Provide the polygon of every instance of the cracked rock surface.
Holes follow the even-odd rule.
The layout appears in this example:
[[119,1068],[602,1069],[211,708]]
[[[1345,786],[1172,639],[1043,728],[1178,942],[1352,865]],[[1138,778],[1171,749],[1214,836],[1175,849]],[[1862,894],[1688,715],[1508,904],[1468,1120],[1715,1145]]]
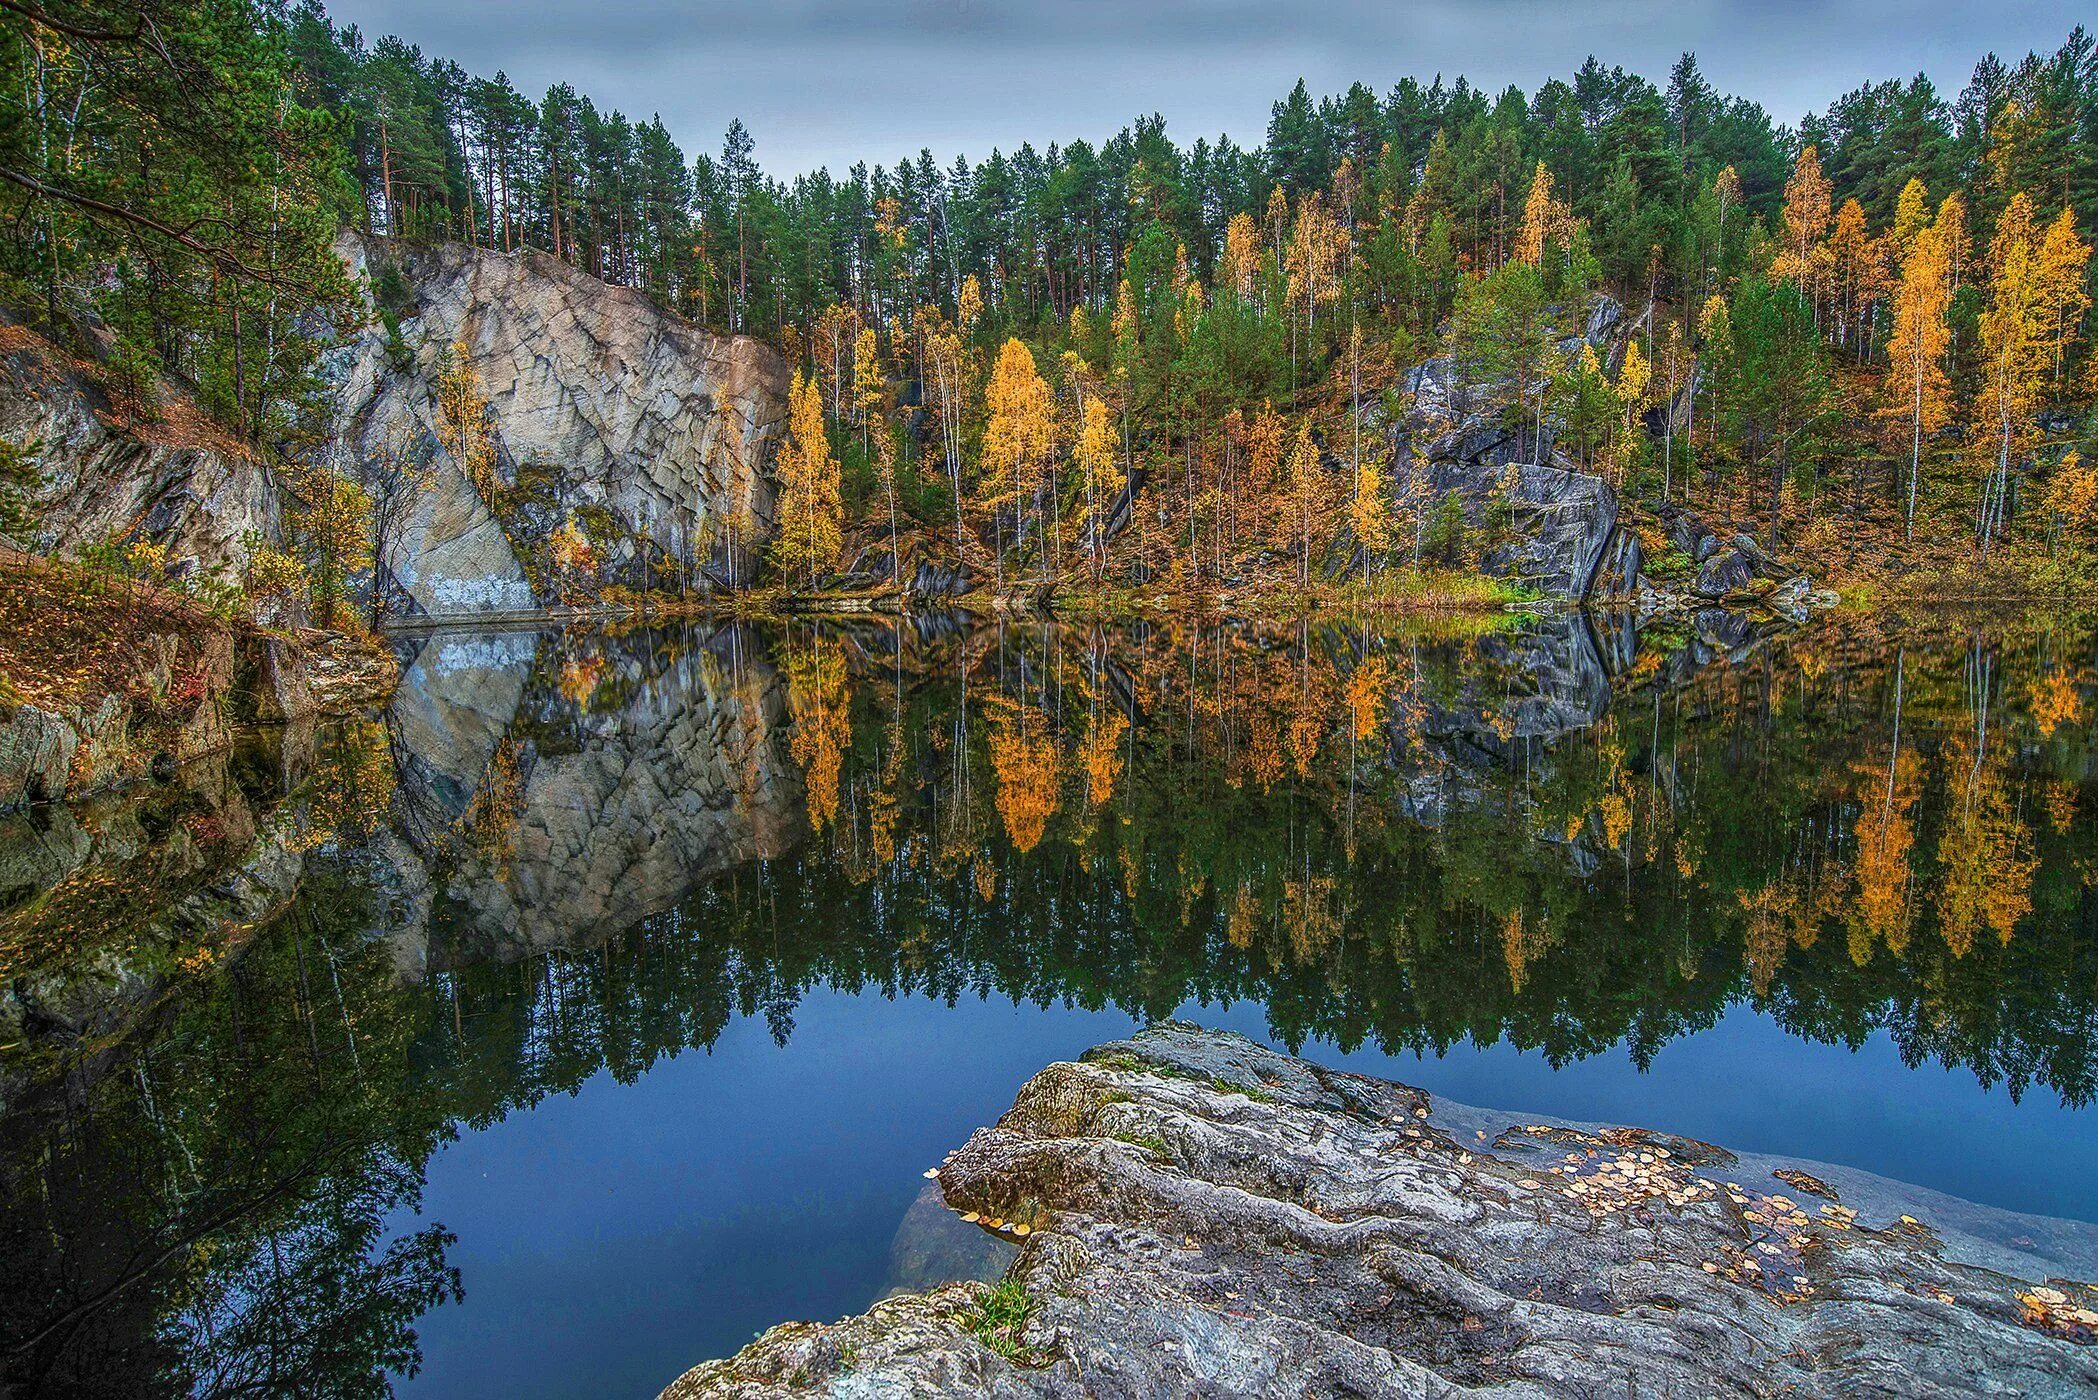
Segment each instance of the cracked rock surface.
[[1908,1219],[1869,1229],[1812,1174],[1745,1180],[1723,1148],[1644,1131],[1516,1127],[1486,1142],[1439,1127],[1425,1092],[1282,1055],[1234,1035],[1169,1022],[1036,1074],[998,1125],[978,1131],[939,1171],[947,1206],[1022,1244],[1004,1290],[1025,1289],[1025,1321],[1000,1327],[1000,1300],[976,1282],[894,1297],[842,1323],[777,1326],[735,1356],[696,1367],[663,1392],[669,1400],[786,1395],[1199,1396],[2065,1396],[2098,1394],[2098,1347],[2075,1315],[2098,1304],[2098,1291],[2072,1280],[2028,1281],[1946,1259],[1929,1224]]
[[[789,372],[777,352],[750,337],[718,335],[661,311],[640,291],[612,286],[537,251],[505,254],[450,243],[416,244],[344,235],[338,249],[354,273],[396,272],[408,295],[395,337],[378,320],[329,353],[326,366],[337,400],[326,456],[331,467],[356,477],[370,461],[401,454],[429,466],[432,478],[383,554],[390,580],[419,612],[439,617],[528,610],[543,603],[518,552],[538,549],[548,531],[577,516],[587,526],[607,581],[643,587],[653,570],[703,564],[724,577],[747,578],[774,525],[774,500],[764,468],[783,415]],[[474,372],[505,498],[488,502],[440,443],[439,387],[446,363],[456,355]]]

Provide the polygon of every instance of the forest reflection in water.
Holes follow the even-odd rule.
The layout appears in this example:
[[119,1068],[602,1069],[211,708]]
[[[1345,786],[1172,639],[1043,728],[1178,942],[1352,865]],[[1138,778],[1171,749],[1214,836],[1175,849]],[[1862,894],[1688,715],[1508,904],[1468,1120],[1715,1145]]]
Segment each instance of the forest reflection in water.
[[607,1071],[620,1083],[750,1017],[783,1043],[813,989],[1169,1014],[1188,1003],[1257,1005],[1277,1042],[1403,1051],[1506,1042],[1567,1064],[1620,1047],[1638,1064],[1745,1004],[1800,1039],[1856,1045],[1885,1032],[1904,1058],[2079,1110],[2091,1100],[2098,990],[2094,633],[1989,617],[1846,622],[1761,638],[1725,618],[1679,636],[1560,617],[1387,636],[1336,627],[829,625],[427,635],[407,643],[404,683],[388,710],[314,732],[277,734],[148,795],[0,821],[0,957],[9,969],[0,1065],[0,1311],[6,1375],[25,1390],[350,1392],[413,1364],[415,1318],[459,1290],[441,1225],[389,1231],[418,1196],[434,1148]]

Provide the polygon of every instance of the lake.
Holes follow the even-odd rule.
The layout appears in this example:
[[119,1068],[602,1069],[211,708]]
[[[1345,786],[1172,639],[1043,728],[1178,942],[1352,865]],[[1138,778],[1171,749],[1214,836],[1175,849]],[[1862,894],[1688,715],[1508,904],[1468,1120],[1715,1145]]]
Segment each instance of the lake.
[[940,1211],[922,1176],[1044,1065],[1168,1015],[1222,1027],[1517,1120],[1628,1122],[1814,1165],[1871,1212],[1914,1208],[1971,1257],[2014,1271],[2098,1274],[2098,728],[2098,629],[1994,616],[1844,617],[1793,630],[1716,615],[1635,635],[1627,620],[1562,615],[1383,627],[886,620],[401,634],[402,686],[383,712],[247,737],[235,751],[145,790],[0,820],[0,1371],[17,1394],[645,1395],[778,1321],[855,1313],[889,1290],[1002,1269],[1006,1248]]

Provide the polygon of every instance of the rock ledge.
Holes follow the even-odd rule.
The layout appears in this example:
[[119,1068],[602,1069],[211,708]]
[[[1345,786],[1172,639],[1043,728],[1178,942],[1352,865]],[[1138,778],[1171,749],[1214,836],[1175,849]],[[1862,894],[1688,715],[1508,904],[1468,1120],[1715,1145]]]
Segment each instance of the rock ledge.
[[1491,1142],[1460,1141],[1431,1122],[1429,1096],[1400,1084],[1326,1070],[1234,1036],[1170,1022],[1035,1075],[997,1126],[977,1131],[939,1172],[948,1204],[1023,1242],[1008,1279],[1026,1290],[1025,1322],[1002,1330],[986,1285],[966,1283],[885,1300],[859,1318],[778,1326],[733,1357],[696,1367],[663,1392],[667,1400],[821,1394],[836,1396],[1339,1396],[2086,1395],[2098,1392],[2097,1289],[2059,1279],[2036,1284],[1943,1259],[1930,1227],[1904,1218],[1882,1230],[1865,1228],[1810,1175],[1729,1183],[1730,1154],[1708,1145],[1637,1130],[1509,1129]]

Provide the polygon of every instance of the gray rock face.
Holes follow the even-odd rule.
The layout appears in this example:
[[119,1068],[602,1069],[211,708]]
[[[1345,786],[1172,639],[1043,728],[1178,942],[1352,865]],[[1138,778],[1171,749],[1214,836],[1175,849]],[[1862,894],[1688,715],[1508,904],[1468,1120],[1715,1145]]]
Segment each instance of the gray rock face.
[[79,731],[63,717],[32,705],[20,705],[0,728],[0,813],[28,803],[41,803],[61,796],[66,789],[71,762],[80,742]]
[[1617,495],[1603,478],[1550,466],[1436,461],[1428,464],[1430,490],[1436,498],[1457,491],[1470,526],[1482,528],[1497,503],[1507,511],[1512,541],[1491,549],[1480,563],[1489,574],[1512,579],[1543,595],[1579,600],[1589,597],[1606,554],[1617,542]]
[[[1596,589],[1599,566],[1610,549],[1620,568],[1601,581],[1608,597],[1628,597],[1638,568],[1637,545],[1618,531],[1618,500],[1602,478],[1582,472],[1555,445],[1560,423],[1550,416],[1540,424],[1514,409],[1511,385],[1460,382],[1453,360],[1439,355],[1408,372],[1408,411],[1389,427],[1395,483],[1437,499],[1456,491],[1471,526],[1483,524],[1512,468],[1508,526],[1518,538],[1511,544],[1494,549],[1482,563],[1488,572],[1518,580],[1543,595],[1583,601]],[[1566,337],[1558,349],[1569,358],[1589,344],[1607,357],[1616,345],[1624,315],[1615,300],[1603,296],[1591,308],[1580,335]]]
[[1794,577],[1796,573],[1770,555],[1747,534],[1736,534],[1724,545],[1708,552],[1692,589],[1701,598],[1718,599],[1747,590],[1758,583],[1778,583]]
[[1642,549],[1637,535],[1628,530],[1619,529],[1612,532],[1598,561],[1589,585],[1589,596],[1596,599],[1623,602],[1634,599],[1638,591],[1638,582],[1644,561]]
[[237,579],[247,566],[250,539],[275,540],[279,533],[278,496],[265,467],[208,421],[189,400],[168,393],[157,421],[131,422],[75,361],[17,324],[0,323],[0,435],[17,443],[39,442],[40,485],[32,492],[40,546],[70,553],[113,537],[123,542],[142,538],[168,547],[171,559]]
[[1507,1129],[1489,1143],[1438,1125],[1421,1090],[1317,1067],[1230,1035],[1167,1024],[1037,1074],[997,1126],[978,1131],[939,1172],[947,1203],[1022,1239],[1009,1279],[1025,1290],[1024,1321],[989,1303],[984,1284],[960,1284],[885,1301],[858,1319],[777,1327],[732,1358],[696,1367],[662,1393],[668,1400],[773,1396],[1512,1396],[2084,1396],[2098,1386],[2098,1348],[2071,1340],[2061,1309],[2098,1301],[2082,1284],[2020,1287],[2008,1276],[1943,1260],[1930,1227],[1903,1221],[1869,1229],[1847,1208],[1781,1180],[1725,1181],[1740,1164],[1720,1148],[1636,1130]]
[[[773,528],[773,499],[763,471],[784,410],[787,372],[777,353],[749,338],[718,336],[657,310],[640,292],[610,286],[538,252],[502,255],[451,244],[413,247],[344,237],[343,255],[360,273],[396,269],[411,297],[395,348],[377,325],[330,355],[339,401],[331,464],[353,475],[377,453],[406,450],[435,462],[437,480],[383,564],[420,611],[437,616],[529,608],[539,602],[516,553],[575,515],[597,548],[606,580],[641,584],[650,567],[708,568],[719,576],[747,577]],[[439,359],[460,343],[487,405],[507,495],[501,524],[436,442]]]

